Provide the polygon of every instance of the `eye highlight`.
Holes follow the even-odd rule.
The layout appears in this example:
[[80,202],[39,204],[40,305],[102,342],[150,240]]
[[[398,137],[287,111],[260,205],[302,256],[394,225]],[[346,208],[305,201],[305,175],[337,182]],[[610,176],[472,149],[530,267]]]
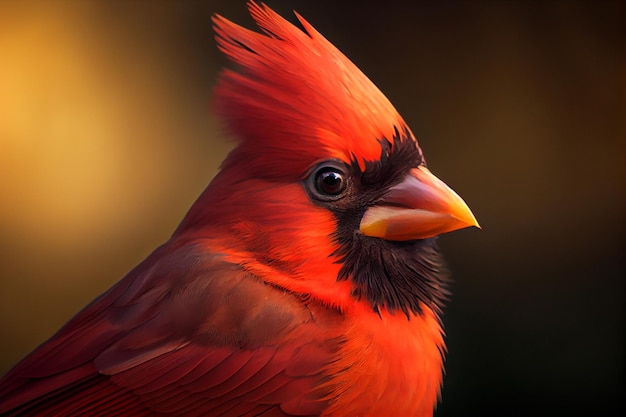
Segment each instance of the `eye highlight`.
[[348,174],[348,167],[342,162],[335,160],[329,160],[321,163],[314,167],[304,182],[305,187],[310,197],[313,199],[325,202],[335,201],[340,199],[345,196],[350,182],[350,178]]

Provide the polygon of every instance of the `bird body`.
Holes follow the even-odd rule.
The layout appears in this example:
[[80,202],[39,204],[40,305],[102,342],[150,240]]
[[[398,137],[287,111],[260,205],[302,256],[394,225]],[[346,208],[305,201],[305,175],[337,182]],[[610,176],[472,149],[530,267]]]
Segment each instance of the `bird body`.
[[238,70],[225,70],[216,89],[215,109],[239,143],[223,163],[220,171],[195,203],[172,237],[114,286],[90,304],[0,380],[0,415],[50,416],[431,416],[439,393],[445,347],[439,314],[447,293],[444,269],[434,238],[437,234],[478,224],[463,201],[426,169],[423,155],[411,131],[380,91],[343,55],[299,16],[303,32],[266,7],[250,3],[251,13],[265,34],[255,33],[219,17],[214,18],[219,48],[238,65]]

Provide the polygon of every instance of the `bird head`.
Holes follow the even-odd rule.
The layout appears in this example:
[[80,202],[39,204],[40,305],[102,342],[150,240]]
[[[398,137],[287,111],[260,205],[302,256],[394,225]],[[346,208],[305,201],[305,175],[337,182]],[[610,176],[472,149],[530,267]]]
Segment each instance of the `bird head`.
[[215,110],[238,143],[223,163],[218,174],[192,208],[178,230],[177,235],[204,239],[205,244],[244,266],[268,283],[342,309],[364,302],[375,310],[402,311],[406,314],[419,314],[422,307],[438,308],[446,294],[440,257],[433,238],[439,234],[478,224],[465,202],[427,169],[423,154],[412,132],[390,102],[356,66],[300,16],[296,15],[304,30],[293,25],[265,6],[249,2],[250,13],[263,33],[250,31],[218,15],[214,19],[218,47],[236,66],[223,71],[215,92]]

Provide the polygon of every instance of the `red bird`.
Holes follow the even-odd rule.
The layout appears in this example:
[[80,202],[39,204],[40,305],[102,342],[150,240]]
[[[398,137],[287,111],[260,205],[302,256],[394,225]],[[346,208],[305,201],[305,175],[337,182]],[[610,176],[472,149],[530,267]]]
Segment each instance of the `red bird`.
[[221,170],[195,203],[171,238],[115,285],[82,310],[59,331],[9,371],[0,382],[0,416],[432,416],[441,385],[444,343],[439,315],[448,290],[435,235],[478,224],[464,201],[428,170],[417,140],[392,105],[355,65],[298,15],[303,32],[265,6],[249,3],[250,12],[263,33],[249,31],[217,15],[214,20],[219,48],[238,68],[224,71],[216,90],[216,110],[239,143],[222,164]]

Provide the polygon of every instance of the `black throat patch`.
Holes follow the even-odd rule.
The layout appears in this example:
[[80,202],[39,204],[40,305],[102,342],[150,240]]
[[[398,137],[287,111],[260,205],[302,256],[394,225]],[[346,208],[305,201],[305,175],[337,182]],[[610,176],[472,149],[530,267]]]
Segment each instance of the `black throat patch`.
[[448,284],[449,274],[434,238],[404,242],[395,242],[354,234],[350,239],[338,230],[342,266],[337,280],[351,279],[354,287],[352,293],[354,297],[367,300],[375,311],[386,309],[391,312],[402,311],[410,319],[410,313],[422,314],[421,303],[439,314],[449,296]]

